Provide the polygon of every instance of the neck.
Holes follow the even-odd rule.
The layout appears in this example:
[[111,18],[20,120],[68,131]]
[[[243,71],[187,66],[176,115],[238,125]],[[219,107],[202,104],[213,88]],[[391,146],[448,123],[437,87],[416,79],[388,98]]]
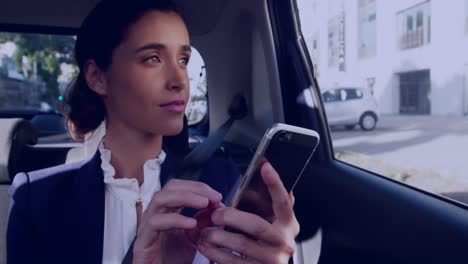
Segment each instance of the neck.
[[143,172],[143,165],[147,160],[156,158],[161,153],[162,143],[162,135],[145,133],[129,127],[124,124],[115,122],[108,120],[107,123],[106,135],[103,142],[106,148],[110,150],[112,154],[111,163],[115,169],[116,173],[115,178],[136,178],[141,186],[143,182],[144,177]]

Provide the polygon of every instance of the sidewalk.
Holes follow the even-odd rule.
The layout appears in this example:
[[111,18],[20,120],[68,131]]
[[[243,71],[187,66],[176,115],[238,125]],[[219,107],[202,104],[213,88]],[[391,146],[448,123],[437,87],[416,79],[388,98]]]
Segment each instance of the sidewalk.
[[371,132],[364,132],[359,130],[349,131],[332,131],[333,145],[339,159],[355,165],[404,182],[417,187],[436,193],[462,191],[468,191],[468,117],[422,116],[400,116],[382,116],[376,130]]

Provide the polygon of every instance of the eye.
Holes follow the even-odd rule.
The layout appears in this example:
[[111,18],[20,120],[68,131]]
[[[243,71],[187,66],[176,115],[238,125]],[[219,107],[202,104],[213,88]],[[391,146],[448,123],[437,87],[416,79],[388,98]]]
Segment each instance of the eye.
[[160,60],[159,56],[153,55],[155,56],[151,56],[144,59],[144,62],[150,64],[154,64],[161,63],[161,58]]
[[188,57],[183,57],[185,58],[181,58],[179,61],[179,63],[183,64],[184,65],[188,65],[190,58]]

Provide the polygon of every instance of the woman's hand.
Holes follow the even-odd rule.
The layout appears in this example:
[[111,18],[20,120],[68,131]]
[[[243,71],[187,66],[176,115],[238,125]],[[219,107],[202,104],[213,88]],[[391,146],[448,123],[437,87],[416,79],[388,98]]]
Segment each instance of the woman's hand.
[[132,264],[145,263],[191,263],[195,253],[195,249],[187,238],[184,231],[193,229],[197,227],[197,222],[194,218],[186,217],[180,214],[180,210],[185,207],[200,209],[206,208],[211,204],[219,204],[222,199],[222,195],[214,190],[206,184],[199,182],[179,180],[171,180],[166,184],[162,190],[156,193],[144,214],[140,225],[137,231],[137,238],[134,245],[134,255]]
[[[211,217],[214,224],[221,226],[203,229],[199,240],[197,243],[197,247],[204,256],[217,263],[250,263],[287,264],[290,258],[295,253],[295,238],[299,232],[299,225],[293,211],[294,198],[292,194],[288,194],[277,173],[269,163],[265,163],[262,167],[261,172],[262,177],[272,198],[272,205],[275,217],[272,223],[271,223],[256,215],[240,211],[234,208],[229,207],[216,209]],[[224,226],[230,227],[246,233],[249,237],[224,230]]]

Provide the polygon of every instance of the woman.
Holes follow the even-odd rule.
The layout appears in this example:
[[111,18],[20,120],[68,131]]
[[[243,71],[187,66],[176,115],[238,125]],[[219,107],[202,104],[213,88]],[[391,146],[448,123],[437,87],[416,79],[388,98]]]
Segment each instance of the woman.
[[[299,228],[292,209],[293,195],[287,193],[274,169],[268,164],[262,167],[262,176],[272,194],[276,219],[270,223],[257,216],[219,205],[239,177],[235,167],[227,161],[210,160],[203,170],[201,182],[173,180],[166,183],[168,174],[172,171],[180,158],[162,149],[163,136],[178,134],[182,130],[185,106],[189,96],[187,65],[191,54],[189,36],[183,19],[169,2],[156,0],[122,1],[102,0],[84,21],[78,35],[75,52],[80,73],[68,97],[69,111],[67,115],[70,129],[77,138],[94,131],[102,121],[106,121],[106,133],[94,157],[90,160],[17,175],[11,189],[12,202],[7,237],[8,263],[121,263],[134,238],[133,263],[206,263],[210,260],[221,263],[287,263],[294,250],[294,240]],[[179,214],[182,207],[205,211],[194,218]],[[224,226],[243,231],[249,237],[224,230]]]

